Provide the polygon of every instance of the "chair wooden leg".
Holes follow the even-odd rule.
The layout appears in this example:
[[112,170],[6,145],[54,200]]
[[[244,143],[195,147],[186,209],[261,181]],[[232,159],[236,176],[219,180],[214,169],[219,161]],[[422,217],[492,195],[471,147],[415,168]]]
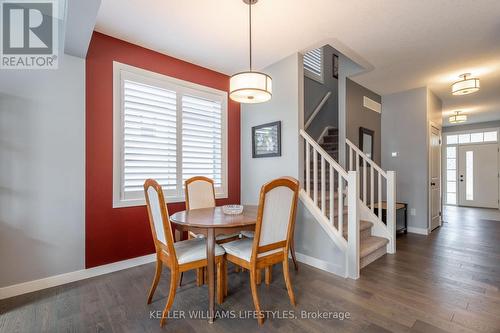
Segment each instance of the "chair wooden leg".
[[228,262],[225,260],[223,261],[223,265],[224,273],[223,271],[224,285],[224,297],[227,297],[228,291],[228,271],[227,266]]
[[179,283],[179,287],[183,286],[182,285],[183,275],[183,271],[180,275]]
[[296,305],[294,293],[292,287],[290,278],[289,273],[289,268],[288,259],[285,255],[285,257],[283,261],[283,273],[285,282],[290,300],[291,304],[295,306]]
[[298,271],[298,266],[297,262],[294,248],[294,243],[292,238],[292,242],[290,244],[290,251],[294,265],[295,271]]
[[149,292],[147,302],[147,304],[150,304],[152,300],[152,298],[159,282],[162,270],[162,263],[161,261],[157,259],[156,264],[156,270],[152,285]]
[[235,272],[240,272],[240,266],[239,266],[235,264],[235,269],[234,267]]
[[256,271],[256,281],[257,285],[261,285],[262,280],[262,276],[261,271],[262,270],[258,269]]
[[198,287],[202,286],[204,283],[203,268],[197,268],[196,271],[196,283]]
[[265,282],[266,286],[269,286],[271,282],[272,278],[272,265],[265,267]]
[[253,300],[255,309],[256,310],[258,323],[260,325],[262,325],[264,321],[264,314],[261,310],[258,296],[257,291],[257,285],[256,280],[258,272],[258,271],[252,268],[250,271],[250,283],[252,295]]
[[181,275],[177,272],[179,271],[173,271],[172,269],[171,273],[170,286],[169,293],[166,305],[163,311],[162,316],[160,323],[160,327],[163,327],[165,323],[166,319],[168,315],[168,312],[173,304],[176,292],[178,280],[180,276]]
[[224,291],[223,264],[223,260],[219,259],[216,266],[217,266],[217,301],[220,306],[223,302],[224,295]]

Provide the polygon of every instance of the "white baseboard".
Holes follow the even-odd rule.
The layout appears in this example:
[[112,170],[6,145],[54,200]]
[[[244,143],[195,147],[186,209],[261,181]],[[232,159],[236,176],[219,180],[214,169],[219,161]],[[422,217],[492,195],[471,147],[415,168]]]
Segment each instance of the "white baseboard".
[[143,256],[92,268],[75,271],[40,279],[0,288],[0,300],[3,299],[52,287],[61,285],[101,275],[149,263],[156,261],[156,254],[151,254]]
[[339,264],[335,264],[300,253],[296,252],[296,257],[299,262],[306,264],[327,272],[343,277],[346,277],[346,272],[344,268]]
[[428,235],[429,233],[427,228],[423,228],[413,227],[408,226],[407,231],[410,233],[412,233],[424,235]]

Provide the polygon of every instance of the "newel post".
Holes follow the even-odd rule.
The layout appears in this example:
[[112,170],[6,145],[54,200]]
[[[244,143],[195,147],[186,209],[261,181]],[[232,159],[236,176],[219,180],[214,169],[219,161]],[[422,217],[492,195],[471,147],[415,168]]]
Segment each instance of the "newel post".
[[392,254],[396,252],[396,176],[395,171],[387,171],[387,213],[386,217],[387,221],[387,228],[390,234],[390,241],[387,246],[387,252]]
[[348,185],[347,203],[348,205],[348,242],[346,255],[347,273],[347,277],[354,279],[359,279],[360,261],[360,245],[359,222],[359,173],[355,171],[349,171],[347,179]]

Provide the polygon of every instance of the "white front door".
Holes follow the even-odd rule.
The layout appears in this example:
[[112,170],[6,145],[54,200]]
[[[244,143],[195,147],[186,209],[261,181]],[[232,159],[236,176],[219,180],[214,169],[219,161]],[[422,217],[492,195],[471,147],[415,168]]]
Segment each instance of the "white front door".
[[441,135],[440,130],[432,126],[431,128],[430,145],[430,208],[430,212],[431,230],[437,228],[441,223],[441,151]]
[[458,171],[459,199],[459,206],[465,206],[491,208],[498,208],[499,193],[498,174],[498,144],[489,144],[467,145],[459,146],[459,164]]

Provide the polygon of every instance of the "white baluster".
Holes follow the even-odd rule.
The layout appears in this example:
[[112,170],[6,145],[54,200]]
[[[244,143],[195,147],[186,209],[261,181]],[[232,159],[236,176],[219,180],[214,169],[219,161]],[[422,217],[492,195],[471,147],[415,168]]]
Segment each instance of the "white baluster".
[[325,172],[326,174],[325,165],[325,160],[322,156],[321,159],[321,210],[324,216],[325,215],[326,217],[326,177]]
[[332,166],[333,165],[329,165],[329,196],[330,200],[329,205],[329,213],[330,221],[334,226],[334,196],[335,192],[334,181],[334,170]]
[[349,170],[347,171],[354,170],[353,167],[353,149],[350,145],[349,148]]
[[367,206],[367,167],[366,160],[367,159],[363,158],[363,177],[362,181],[363,185],[363,201]]
[[375,170],[372,166],[370,169],[370,207],[373,214],[374,211],[374,174]]
[[[358,172],[359,170],[359,166],[360,162],[359,160],[360,156],[356,151],[355,165],[356,163],[355,167],[355,171]],[[353,170],[348,170],[351,171]]]
[[311,196],[311,191],[310,193],[311,188],[310,183],[311,179],[310,178],[310,145],[307,141],[305,142],[306,146],[306,191],[310,198]]
[[378,174],[378,209],[377,214],[379,219],[382,220],[382,185],[383,187],[382,181],[382,177],[380,171]]
[[313,201],[317,206],[318,200],[318,154],[316,149],[313,149],[313,192],[314,190],[313,197]]
[[343,180],[342,176],[339,171],[338,176],[338,219],[337,217],[338,223],[338,227],[339,232],[343,237],[343,216],[344,200],[343,191],[344,193],[343,184]]

